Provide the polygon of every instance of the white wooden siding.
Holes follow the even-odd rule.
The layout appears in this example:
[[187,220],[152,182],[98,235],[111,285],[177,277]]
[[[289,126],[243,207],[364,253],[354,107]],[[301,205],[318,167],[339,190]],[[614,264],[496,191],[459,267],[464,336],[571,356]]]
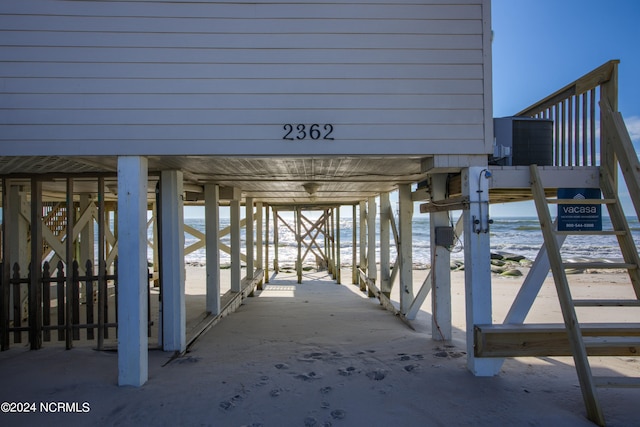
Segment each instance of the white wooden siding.
[[[491,123],[489,12],[488,0],[404,0],[401,5],[384,0],[244,2],[222,1],[91,1],[23,0],[0,2],[0,155],[67,154],[243,154],[266,155],[309,154],[388,154],[411,155],[488,153],[491,149],[490,131],[485,124]],[[333,125],[332,140],[283,140],[285,124],[310,124]]]

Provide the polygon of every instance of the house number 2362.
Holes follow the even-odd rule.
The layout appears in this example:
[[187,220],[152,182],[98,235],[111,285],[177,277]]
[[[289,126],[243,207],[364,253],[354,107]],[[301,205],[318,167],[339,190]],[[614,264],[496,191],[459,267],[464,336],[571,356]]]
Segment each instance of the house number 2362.
[[334,128],[332,124],[326,124],[322,125],[318,124],[307,125],[303,124],[285,124],[283,127],[285,133],[282,139],[287,140],[303,140],[307,139],[316,140],[322,139],[323,140],[335,140],[332,135]]

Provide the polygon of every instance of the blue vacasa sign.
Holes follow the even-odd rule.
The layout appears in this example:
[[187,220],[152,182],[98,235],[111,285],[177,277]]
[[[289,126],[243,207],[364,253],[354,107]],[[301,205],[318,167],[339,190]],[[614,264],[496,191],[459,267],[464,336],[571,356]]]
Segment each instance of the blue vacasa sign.
[[[602,223],[601,204],[558,204],[558,231],[598,231],[602,230]],[[560,188],[557,192],[557,199],[571,199],[575,200],[596,199],[601,199],[601,191],[597,188],[588,188],[584,189],[574,188]]]

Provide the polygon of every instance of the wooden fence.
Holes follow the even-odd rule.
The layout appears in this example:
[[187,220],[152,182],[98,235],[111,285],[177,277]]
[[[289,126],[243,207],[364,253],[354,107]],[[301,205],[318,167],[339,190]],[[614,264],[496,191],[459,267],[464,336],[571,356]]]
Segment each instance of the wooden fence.
[[[25,335],[32,349],[40,348],[43,342],[65,342],[66,348],[72,348],[72,341],[85,340],[92,341],[97,339],[97,348],[101,350],[104,346],[104,340],[117,337],[117,302],[118,294],[117,261],[114,265],[114,273],[100,276],[94,273],[94,267],[91,261],[86,261],[83,275],[76,260],[72,263],[71,278],[68,282],[64,263],[60,260],[54,268],[47,262],[43,262],[38,286],[34,290],[29,266],[25,273],[17,263],[12,266],[9,283],[3,283],[4,274],[0,274],[0,294],[4,296],[1,310],[4,312],[0,326],[0,340],[3,350],[8,349],[11,341],[15,344],[24,343]],[[0,272],[5,267],[0,263]],[[148,304],[151,295],[148,291]]]

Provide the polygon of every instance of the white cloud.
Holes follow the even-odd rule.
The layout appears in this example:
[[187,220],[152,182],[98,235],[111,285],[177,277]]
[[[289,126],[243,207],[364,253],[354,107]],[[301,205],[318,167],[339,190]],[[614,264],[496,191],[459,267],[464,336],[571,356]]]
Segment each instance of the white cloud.
[[637,142],[640,143],[640,116],[632,116],[625,119],[625,123],[631,138],[633,142]]

